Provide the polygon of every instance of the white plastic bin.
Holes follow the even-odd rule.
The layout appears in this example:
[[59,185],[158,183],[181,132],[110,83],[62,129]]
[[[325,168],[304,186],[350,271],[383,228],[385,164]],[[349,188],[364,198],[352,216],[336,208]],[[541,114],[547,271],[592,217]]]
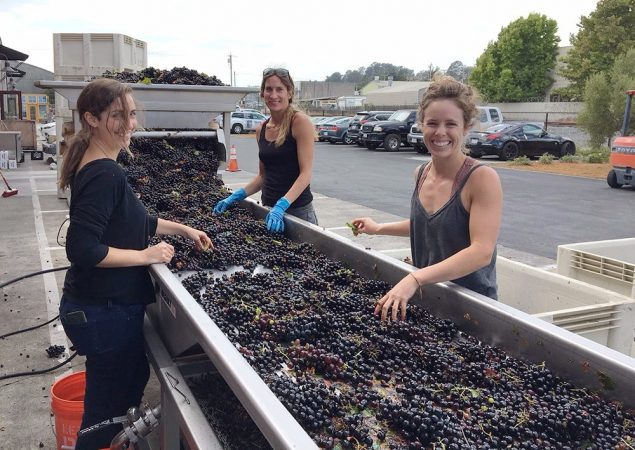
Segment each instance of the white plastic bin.
[[620,294],[591,284],[504,258],[498,256],[497,263],[498,295],[501,302],[511,306],[630,356],[633,352],[633,341],[635,325],[635,299]]
[[630,297],[635,299],[635,238],[622,239],[577,243],[558,246],[557,263],[557,272],[562,275],[598,286]]

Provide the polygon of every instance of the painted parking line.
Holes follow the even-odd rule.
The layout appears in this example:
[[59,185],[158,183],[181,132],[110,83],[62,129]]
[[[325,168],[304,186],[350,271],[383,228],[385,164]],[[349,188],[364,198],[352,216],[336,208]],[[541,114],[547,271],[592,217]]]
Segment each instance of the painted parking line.
[[[38,242],[41,270],[47,270],[53,268],[52,258],[47,244],[48,242],[42,217],[39,197],[35,192],[36,181],[33,177],[30,180],[32,195],[31,193],[34,216],[34,222],[36,234],[36,238]],[[55,272],[50,272],[43,274],[47,313],[49,321],[58,315],[60,298]],[[68,350],[69,346],[66,337],[61,326],[53,328],[53,324],[49,324],[49,333],[51,345],[64,345]]]
[[405,248],[393,249],[379,250],[380,252],[388,254],[397,253],[397,254],[406,252],[410,253],[411,252],[411,248],[409,247]]

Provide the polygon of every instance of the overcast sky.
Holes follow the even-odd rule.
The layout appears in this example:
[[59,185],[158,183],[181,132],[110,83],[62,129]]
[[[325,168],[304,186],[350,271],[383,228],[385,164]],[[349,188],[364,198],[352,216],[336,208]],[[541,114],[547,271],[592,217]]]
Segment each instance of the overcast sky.
[[319,0],[310,2],[299,0],[257,1],[247,0],[220,1],[216,0],[125,1],[117,0],[94,2],[83,0],[0,0],[0,37],[4,45],[29,55],[28,63],[53,71],[53,33],[119,33],[147,42],[149,66],[164,69],[183,66],[218,77],[225,83],[230,83],[228,54],[234,54],[233,65],[237,86],[258,85],[263,68],[274,66],[288,68],[295,80],[321,80],[336,71],[342,72],[378,62],[404,66],[418,72],[432,64],[444,70],[455,60],[472,66],[490,41],[496,40],[501,29],[513,21],[535,11],[557,21],[561,45],[569,45],[569,35],[578,31],[579,18],[594,11],[598,0],[451,0],[447,1],[387,0]]

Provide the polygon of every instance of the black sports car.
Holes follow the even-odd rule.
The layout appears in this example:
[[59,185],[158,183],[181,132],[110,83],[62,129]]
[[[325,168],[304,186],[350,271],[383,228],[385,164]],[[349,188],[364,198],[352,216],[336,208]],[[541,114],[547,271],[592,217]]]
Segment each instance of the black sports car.
[[575,154],[576,149],[573,141],[568,138],[548,133],[542,128],[532,123],[519,123],[517,124],[501,124],[495,125],[482,132],[470,132],[466,139],[466,145],[472,157],[479,158],[485,155],[498,155],[501,160],[512,160],[519,156],[538,157],[545,153],[549,153],[557,157]]

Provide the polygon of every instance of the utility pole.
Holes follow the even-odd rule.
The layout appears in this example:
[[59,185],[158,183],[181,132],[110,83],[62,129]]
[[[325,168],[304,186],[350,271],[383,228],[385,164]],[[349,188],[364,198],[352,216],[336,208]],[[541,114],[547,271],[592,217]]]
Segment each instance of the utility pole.
[[232,55],[230,51],[230,53],[228,56],[228,60],[230,71],[230,86],[234,86],[235,84],[235,74],[233,70],[233,58],[237,56],[236,55]]

